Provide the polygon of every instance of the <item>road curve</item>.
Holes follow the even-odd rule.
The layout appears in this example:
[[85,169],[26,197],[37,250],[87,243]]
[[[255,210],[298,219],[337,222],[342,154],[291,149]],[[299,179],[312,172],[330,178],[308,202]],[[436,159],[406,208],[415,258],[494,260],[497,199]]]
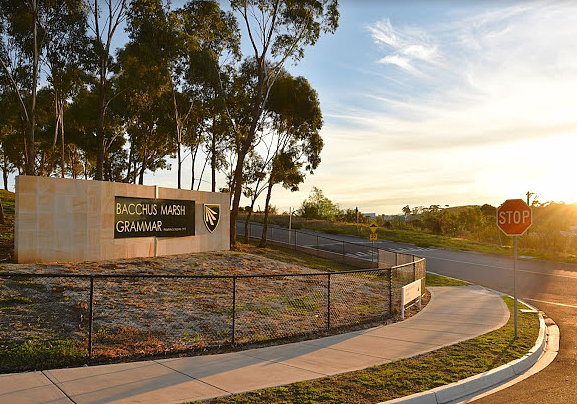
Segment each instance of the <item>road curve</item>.
[[[537,307],[554,320],[559,327],[561,336],[559,352],[554,362],[545,369],[515,385],[476,401],[480,404],[520,403],[577,403],[577,265],[530,259],[521,259],[518,264],[517,279],[518,297]],[[420,256],[427,258],[427,270],[444,275],[461,279],[513,295],[513,257],[499,256],[474,252],[456,251],[438,248],[424,248],[409,244],[380,240],[373,245],[377,247]],[[317,233],[324,236],[350,242],[360,242],[370,246],[369,240],[356,237]]]

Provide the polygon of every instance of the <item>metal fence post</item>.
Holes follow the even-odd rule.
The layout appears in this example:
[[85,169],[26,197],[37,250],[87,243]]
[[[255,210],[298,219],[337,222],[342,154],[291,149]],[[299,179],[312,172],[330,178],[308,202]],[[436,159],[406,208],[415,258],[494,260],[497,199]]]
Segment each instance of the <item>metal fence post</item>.
[[331,296],[331,275],[330,273],[326,276],[328,277],[327,284],[327,329],[330,330],[330,316]]
[[413,260],[412,264],[413,268],[413,281],[416,281],[417,280],[416,275],[416,264],[414,260],[414,256],[413,255]]
[[398,266],[398,254],[399,253],[395,252],[395,266]]
[[233,276],[233,297],[232,318],[232,343],[234,346],[235,342],[235,326],[236,306],[236,276]]
[[392,316],[392,274],[393,270],[391,269],[389,269],[389,315]]
[[94,282],[94,278],[91,274],[90,279],[90,290],[89,295],[90,293],[89,308],[89,325],[88,348],[88,353],[89,359],[92,359],[92,345],[93,323],[93,304]]

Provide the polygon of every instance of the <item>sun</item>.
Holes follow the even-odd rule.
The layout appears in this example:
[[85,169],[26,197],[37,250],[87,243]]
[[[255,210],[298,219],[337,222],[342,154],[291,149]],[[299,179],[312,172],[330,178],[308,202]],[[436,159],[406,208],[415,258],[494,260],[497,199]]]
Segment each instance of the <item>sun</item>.
[[533,162],[534,166],[539,168],[539,172],[533,179],[529,178],[529,184],[534,185],[528,188],[531,192],[535,192],[537,199],[541,202],[553,201],[558,202],[573,203],[577,203],[577,181],[574,180],[577,175],[577,134],[569,136],[563,136],[547,139],[536,144],[537,149],[533,155],[539,157]]

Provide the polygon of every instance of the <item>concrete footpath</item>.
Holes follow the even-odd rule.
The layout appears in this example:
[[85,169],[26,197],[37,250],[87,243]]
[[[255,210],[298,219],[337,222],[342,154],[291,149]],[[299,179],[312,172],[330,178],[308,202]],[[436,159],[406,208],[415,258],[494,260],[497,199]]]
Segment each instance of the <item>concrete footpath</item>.
[[431,287],[431,301],[422,311],[410,319],[389,325],[314,340],[224,354],[83,367],[0,375],[0,404],[70,404],[129,403],[172,404],[248,391],[357,370],[420,354],[462,341],[501,327],[509,319],[509,311],[499,295],[477,286],[460,287]]

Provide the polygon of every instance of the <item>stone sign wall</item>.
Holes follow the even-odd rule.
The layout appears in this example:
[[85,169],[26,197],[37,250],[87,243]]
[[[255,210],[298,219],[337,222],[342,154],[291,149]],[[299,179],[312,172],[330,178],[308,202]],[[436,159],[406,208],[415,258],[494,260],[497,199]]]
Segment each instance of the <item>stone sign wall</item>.
[[17,176],[16,181],[15,257],[18,263],[46,262],[61,262],[116,259],[138,257],[149,257],[206,251],[229,250],[229,194],[174,189],[121,183],[28,176]]

